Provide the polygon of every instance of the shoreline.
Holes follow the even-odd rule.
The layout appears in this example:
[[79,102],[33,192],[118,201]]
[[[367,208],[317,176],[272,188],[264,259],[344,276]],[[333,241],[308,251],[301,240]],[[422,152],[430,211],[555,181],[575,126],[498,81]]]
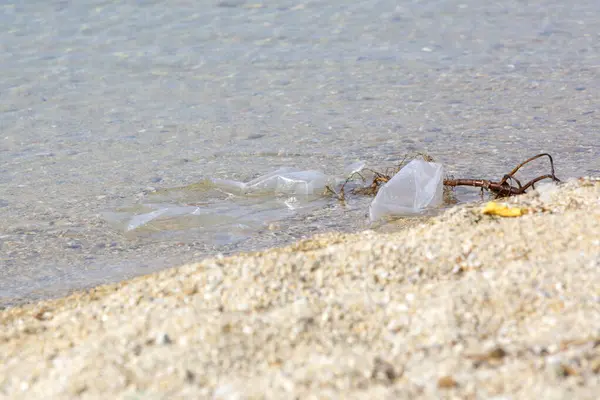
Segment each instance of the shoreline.
[[600,180],[587,178],[505,200],[530,212],[516,219],[481,215],[481,204],[462,204],[418,225],[393,233],[323,234],[280,248],[207,260],[72,294],[66,297],[0,310],[0,394],[13,397],[50,396],[58,398],[112,396],[245,398],[316,397],[363,397],[430,398],[449,395],[490,397],[499,395],[592,398],[600,387],[600,282]]

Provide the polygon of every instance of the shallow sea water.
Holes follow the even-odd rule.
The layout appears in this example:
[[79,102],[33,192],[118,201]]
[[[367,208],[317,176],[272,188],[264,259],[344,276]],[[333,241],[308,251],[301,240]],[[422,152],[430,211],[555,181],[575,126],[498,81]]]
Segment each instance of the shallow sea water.
[[[362,160],[379,169],[394,164],[408,152],[424,151],[438,159],[454,177],[499,178],[520,161],[541,151],[553,154],[559,178],[600,174],[600,117],[599,104],[600,41],[598,1],[438,1],[258,1],[226,0],[222,1],[42,1],[0,2],[0,307],[122,279],[209,256],[279,246],[318,232],[368,230],[368,199],[354,198],[345,207],[330,198],[299,199],[303,207],[286,207],[290,199],[273,197],[231,208],[247,220],[217,218],[209,228],[188,218],[164,220],[145,231],[127,232],[119,215],[147,211],[160,202],[180,207],[223,207],[228,198],[202,187],[201,181],[213,177],[246,181],[285,165],[338,175],[350,161]],[[477,191],[462,189],[457,192],[460,202],[476,198]],[[531,177],[544,171],[542,163],[526,172]]]

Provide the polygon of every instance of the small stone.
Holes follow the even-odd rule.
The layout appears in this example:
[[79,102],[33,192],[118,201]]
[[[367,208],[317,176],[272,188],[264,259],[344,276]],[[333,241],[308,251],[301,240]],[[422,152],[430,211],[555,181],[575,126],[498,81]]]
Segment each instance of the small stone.
[[135,345],[132,351],[135,356],[139,356],[141,354],[142,350],[142,346],[138,344],[139,345]]
[[507,352],[501,347],[497,347],[493,349],[488,353],[488,357],[491,359],[500,359],[504,358],[507,354]]
[[439,378],[437,383],[437,387],[441,389],[449,389],[454,388],[458,386],[458,384],[454,379],[452,376],[444,376],[440,378]]
[[578,371],[574,368],[568,365],[568,364],[561,363],[557,363],[553,365],[553,367],[554,371],[558,377],[562,377],[564,378],[578,375]]
[[489,351],[485,353],[481,354],[477,354],[468,356],[470,358],[474,360],[475,367],[478,367],[484,363],[493,364],[497,365],[501,362],[503,358],[509,354],[501,347],[498,346],[493,348]]
[[397,379],[399,375],[396,371],[393,365],[386,361],[378,357],[374,358],[374,364],[373,369],[371,374],[371,378],[377,380],[385,382],[383,383],[391,384]]
[[590,362],[590,367],[593,373],[598,374],[600,373],[600,357],[595,359]]
[[155,342],[156,344],[161,345],[168,345],[172,343],[172,341],[170,337],[169,337],[167,333],[162,333],[158,335],[157,336]]
[[185,382],[189,383],[193,383],[195,379],[195,375],[192,371],[188,370],[186,370],[185,373]]
[[535,345],[537,346],[533,346],[532,349],[533,353],[539,356],[545,356],[549,354],[547,349],[543,346]]

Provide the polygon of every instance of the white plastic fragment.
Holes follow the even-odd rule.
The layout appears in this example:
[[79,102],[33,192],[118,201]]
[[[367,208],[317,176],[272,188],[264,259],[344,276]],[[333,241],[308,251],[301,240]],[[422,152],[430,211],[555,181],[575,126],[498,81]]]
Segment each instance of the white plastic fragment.
[[301,194],[308,195],[313,194],[318,191],[323,190],[328,180],[328,176],[319,171],[309,170],[307,171],[281,172],[263,179],[252,181],[246,185],[250,191],[273,191],[277,193],[296,194]]
[[160,218],[181,216],[186,215],[196,215],[200,214],[200,208],[192,206],[152,205],[148,206],[152,208],[156,208],[155,210],[150,212],[133,216],[128,223],[125,230],[130,231],[134,230],[155,220]]
[[242,182],[232,180],[216,178],[210,178],[210,181],[216,186],[226,190],[242,191],[242,192],[246,190],[246,184]]
[[366,165],[366,161],[359,161],[352,163],[345,167],[344,172],[344,173],[346,177],[358,172],[362,171]]
[[[165,230],[184,230],[192,226],[196,229],[202,229],[213,233],[213,239],[225,235],[224,243],[246,236],[247,232],[284,217],[290,213],[296,213],[316,207],[319,203],[312,195],[323,193],[325,186],[345,181],[348,176],[363,169],[366,165],[364,161],[359,161],[346,166],[344,178],[331,176],[316,170],[302,170],[291,167],[281,168],[247,182],[215,178],[208,179],[213,185],[235,195],[230,197],[225,201],[216,201],[209,205],[200,207],[176,204],[154,203],[143,204],[144,212],[139,214],[121,213],[107,214],[107,218],[117,225],[124,226],[126,233],[143,229],[147,231],[157,232]],[[287,199],[283,199],[279,196],[268,196],[270,194],[284,194]],[[246,194],[258,194],[267,196],[238,196]]]
[[236,181],[213,178],[211,180],[213,184],[226,189],[241,191],[245,193],[271,192],[287,194],[308,195],[314,194],[319,191],[323,190],[331,179],[330,177],[319,171],[313,170],[302,171],[285,167],[272,172],[245,183]]
[[407,216],[423,214],[430,208],[441,205],[443,200],[443,165],[436,163],[428,162],[421,160],[412,160],[384,185],[379,190],[370,207],[370,220],[375,221],[385,216]]

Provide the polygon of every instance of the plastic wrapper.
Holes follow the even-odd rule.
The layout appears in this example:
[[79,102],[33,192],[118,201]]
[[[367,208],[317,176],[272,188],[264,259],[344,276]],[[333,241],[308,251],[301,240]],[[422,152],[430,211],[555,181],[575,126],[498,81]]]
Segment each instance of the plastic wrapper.
[[441,164],[417,160],[413,160],[405,166],[384,185],[379,190],[370,207],[370,220],[375,221],[386,216],[411,216],[424,214],[430,209],[441,205],[443,201],[443,184],[444,172]]
[[[331,176],[315,170],[302,170],[290,167],[284,167],[246,182],[225,179],[211,178],[201,183],[198,189],[189,191],[184,188],[169,189],[146,197],[144,203],[117,211],[104,213],[105,218],[128,235],[137,236],[147,236],[183,240],[190,236],[192,232],[211,238],[211,244],[226,244],[245,239],[274,222],[323,206],[328,201],[320,195],[325,191],[325,186],[343,182],[345,178]],[[365,162],[356,162],[346,167],[344,173],[351,174],[364,168]]]
[[319,171],[313,170],[307,170],[303,171],[292,168],[280,168],[280,169],[245,183],[236,181],[213,178],[211,182],[215,185],[224,189],[228,189],[245,193],[275,193],[297,195],[309,195],[316,194],[320,191],[324,190],[325,186],[333,180],[330,177]]

